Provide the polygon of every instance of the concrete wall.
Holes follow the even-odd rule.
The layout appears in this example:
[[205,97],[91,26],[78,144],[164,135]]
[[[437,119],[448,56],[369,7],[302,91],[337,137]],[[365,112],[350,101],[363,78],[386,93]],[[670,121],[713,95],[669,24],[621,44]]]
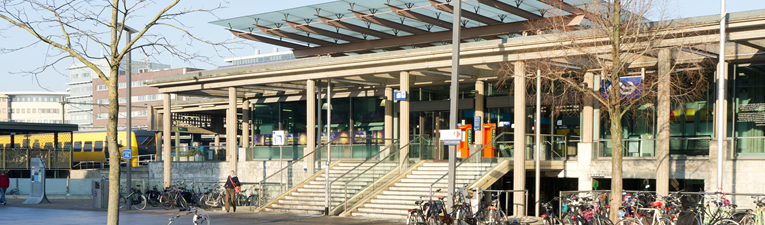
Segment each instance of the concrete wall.
[[[225,182],[230,170],[228,162],[221,162],[203,161],[195,162],[172,162],[172,177],[173,181],[186,180],[187,182],[192,181],[206,181]],[[238,175],[240,182],[260,182],[264,177],[272,174],[278,171],[281,167],[278,160],[261,160],[257,161],[239,161],[238,164],[239,171]],[[154,180],[163,180],[163,170],[162,162],[153,162],[149,164],[149,179]],[[292,171],[301,171],[301,173],[295,174],[295,179],[302,180],[310,175],[306,172],[302,172],[305,167],[303,160],[292,165]],[[275,182],[279,179],[275,177],[268,180],[267,182]],[[287,166],[290,162],[285,160],[282,165]]]
[[[68,194],[71,198],[88,199],[92,198],[92,182],[97,179],[68,179],[68,193],[67,192],[67,178],[46,178],[46,193],[49,198],[55,199],[62,198]],[[12,198],[25,198],[29,195],[31,182],[29,178],[11,178],[8,192],[9,191],[14,188],[18,188],[20,193],[18,196],[9,196]]]

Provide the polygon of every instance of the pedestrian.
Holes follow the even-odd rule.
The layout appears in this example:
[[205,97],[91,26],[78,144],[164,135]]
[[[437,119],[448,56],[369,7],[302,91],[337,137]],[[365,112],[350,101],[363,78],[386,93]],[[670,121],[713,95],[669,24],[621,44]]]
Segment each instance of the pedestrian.
[[0,171],[0,203],[1,201],[4,206],[6,204],[6,200],[5,195],[6,191],[9,186],[10,182],[9,178],[6,174],[6,171]]
[[236,175],[234,170],[231,170],[226,182],[224,186],[226,191],[225,196],[225,208],[226,212],[229,212],[229,205],[233,211],[234,213],[236,210],[236,203],[235,201],[236,197],[236,193],[240,190],[241,186],[241,184],[238,179]]

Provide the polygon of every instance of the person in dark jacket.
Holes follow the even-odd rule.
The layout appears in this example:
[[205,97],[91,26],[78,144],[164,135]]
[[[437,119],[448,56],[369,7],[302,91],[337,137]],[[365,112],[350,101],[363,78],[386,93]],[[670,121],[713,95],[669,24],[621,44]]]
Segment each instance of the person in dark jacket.
[[7,176],[5,171],[0,171],[0,203],[1,201],[4,206],[6,204],[6,200],[5,195],[6,191],[9,186],[10,182],[9,177]]
[[229,212],[229,208],[230,206],[234,213],[236,210],[236,205],[235,201],[237,192],[236,193],[235,188],[241,186],[241,184],[238,179],[234,171],[235,170],[231,170],[230,175],[228,177],[224,186],[225,188],[225,208],[226,212]]

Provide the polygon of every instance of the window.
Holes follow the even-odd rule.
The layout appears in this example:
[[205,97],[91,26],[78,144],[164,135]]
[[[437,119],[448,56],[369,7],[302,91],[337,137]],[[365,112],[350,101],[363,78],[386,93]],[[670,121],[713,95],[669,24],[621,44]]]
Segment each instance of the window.
[[106,90],[108,90],[107,85],[103,84],[105,85],[97,85],[97,91]]
[[102,152],[103,150],[103,141],[96,141],[94,145],[94,151],[97,152]]
[[82,150],[82,142],[77,141],[79,142],[74,142],[74,144],[73,151],[76,152],[81,152]]
[[73,79],[75,79],[79,78],[79,74],[74,74],[72,75]]
[[101,113],[97,114],[97,119],[107,119],[108,117],[108,113]]
[[126,83],[124,82],[120,82],[122,83],[118,83],[118,88],[121,89],[126,88]]
[[82,76],[84,78],[88,78],[90,76],[89,73],[83,73]]
[[92,142],[90,141],[86,141],[85,143],[84,141],[83,147],[83,151],[86,152],[91,152],[93,151],[92,146]]

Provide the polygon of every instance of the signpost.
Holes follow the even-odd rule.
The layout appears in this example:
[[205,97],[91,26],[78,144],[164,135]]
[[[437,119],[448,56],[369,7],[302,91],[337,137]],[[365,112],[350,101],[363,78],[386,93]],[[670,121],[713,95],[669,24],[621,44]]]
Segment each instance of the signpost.
[[394,95],[394,100],[400,101],[401,100],[406,100],[407,98],[407,92],[405,91],[396,91]]
[[[281,148],[280,149],[279,168],[283,168],[282,162],[283,156],[283,146],[286,142],[286,138],[285,131],[273,131],[272,134],[272,143],[273,145],[277,145]],[[280,175],[280,193],[282,192],[283,182],[283,176]]]
[[444,144],[450,146],[455,146],[460,144],[460,143],[463,139],[464,134],[460,129],[456,129],[454,130],[439,130],[440,134],[440,139],[444,141]]
[[[132,156],[132,153],[130,149],[123,149],[122,153],[122,157],[123,159],[130,160]],[[129,160],[128,163],[131,163]]]

